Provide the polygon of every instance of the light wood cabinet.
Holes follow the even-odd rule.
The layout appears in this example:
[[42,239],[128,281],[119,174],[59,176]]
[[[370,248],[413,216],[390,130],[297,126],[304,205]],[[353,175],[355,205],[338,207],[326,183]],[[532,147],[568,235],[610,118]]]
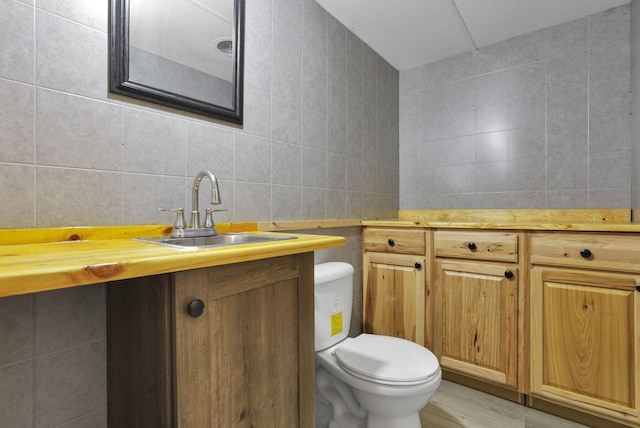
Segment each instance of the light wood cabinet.
[[421,230],[400,230],[388,228],[366,228],[363,234],[363,332],[400,337],[424,345],[427,339],[425,330],[426,282],[428,267],[425,251],[425,232]]
[[640,281],[640,237],[632,235],[539,233],[531,237],[532,256],[530,313],[531,323],[531,395],[547,400],[631,426],[640,426],[640,358],[638,351],[640,344],[640,294],[636,289]]
[[434,308],[435,323],[434,350],[443,368],[508,387],[518,387],[518,296],[519,284],[518,247],[518,237],[515,233],[483,232],[435,231],[434,236],[434,249],[436,257],[435,303]]
[[[364,275],[364,326],[367,331],[404,337],[419,342],[420,317],[424,317],[425,345],[438,356],[445,377],[523,403],[525,394],[527,405],[564,416],[594,427],[640,427],[640,233],[457,229],[425,228],[423,238],[415,228],[367,227],[363,233]],[[427,269],[422,273],[412,267],[416,261]]]
[[424,319],[425,309],[424,286],[425,282],[424,267],[426,262],[424,257],[409,257],[401,255],[389,254],[367,253],[363,259],[364,272],[363,279],[363,331],[369,333],[399,337],[424,345]]
[[108,417],[109,427],[275,427],[306,427],[315,425],[314,402],[313,252],[300,255],[275,258],[110,283],[108,287]]

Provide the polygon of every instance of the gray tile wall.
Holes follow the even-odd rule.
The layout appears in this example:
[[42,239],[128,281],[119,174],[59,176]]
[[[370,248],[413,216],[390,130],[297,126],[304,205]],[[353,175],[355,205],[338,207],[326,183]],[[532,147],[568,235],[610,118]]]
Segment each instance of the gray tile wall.
[[[189,206],[191,178],[201,169],[211,168],[219,178],[224,211],[216,217],[221,222],[358,218],[385,218],[394,216],[398,206],[399,73],[312,0],[247,0],[245,124],[239,127],[111,94],[107,92],[107,0],[37,0],[0,0],[0,201],[4,207],[0,228],[16,228],[159,223],[172,223],[172,215],[155,212],[157,207]],[[0,427],[106,428],[105,285],[98,285],[0,299]],[[359,270],[359,228],[323,230],[326,234],[347,235],[348,248],[319,253],[318,260],[347,260]]]
[[631,5],[631,64],[632,114],[631,118],[632,152],[631,161],[633,166],[632,171],[631,189],[632,193],[631,203],[633,220],[636,221],[640,218],[640,0],[632,0]]
[[630,9],[627,5],[515,38],[400,73],[400,207],[404,209],[489,208],[629,208],[631,187],[630,86]]
[[49,427],[71,428],[88,427],[95,428],[106,427],[106,369],[105,292],[103,284],[0,299],[0,398],[0,426],[16,428]]
[[245,126],[240,127],[108,93],[107,86],[107,0],[40,1],[0,0],[0,202],[11,207],[0,220],[0,228],[172,223],[172,214],[155,212],[158,207],[190,206],[190,180],[200,169],[210,168],[218,175],[224,211],[216,216],[222,222],[392,217],[398,207],[399,73],[313,0],[246,0]]

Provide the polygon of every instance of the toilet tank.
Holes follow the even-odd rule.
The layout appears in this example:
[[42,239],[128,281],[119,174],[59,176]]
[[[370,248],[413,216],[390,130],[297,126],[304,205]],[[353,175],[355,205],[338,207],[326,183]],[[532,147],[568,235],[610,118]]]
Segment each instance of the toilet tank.
[[340,262],[331,262],[315,265],[314,269],[315,285],[315,350],[319,351],[328,348],[346,338],[349,332],[352,308],[353,284],[353,277],[354,269],[351,264]]

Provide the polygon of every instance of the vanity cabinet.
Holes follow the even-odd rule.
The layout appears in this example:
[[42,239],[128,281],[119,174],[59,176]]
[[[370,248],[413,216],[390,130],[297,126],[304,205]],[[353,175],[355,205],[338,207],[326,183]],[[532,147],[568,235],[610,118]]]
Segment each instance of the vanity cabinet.
[[[640,427],[640,235],[635,228],[618,232],[598,232],[576,222],[574,231],[541,229],[535,224],[518,229],[450,227],[366,227],[363,233],[364,275],[364,325],[366,330],[376,333],[398,335],[414,340],[405,326],[420,326],[419,316],[425,317],[425,344],[439,359],[444,378],[597,428]],[[412,267],[416,261],[426,269],[422,277]],[[407,304],[412,297],[417,305]]]
[[313,252],[301,254],[146,277],[108,283],[108,427],[200,428],[217,427],[307,427],[315,425],[314,388]]
[[420,229],[368,228],[363,229],[363,332],[398,337],[424,345],[426,340],[425,329],[426,282],[429,270],[426,255],[426,232]]
[[531,241],[530,327],[531,331],[531,391],[534,406],[537,398],[614,420],[629,426],[640,426],[640,298],[640,236],[632,234],[541,232],[532,234]]
[[517,233],[485,231],[463,231],[435,230],[433,239],[436,267],[435,271],[434,338],[433,352],[438,356],[443,369],[510,387],[518,387],[518,296],[520,276],[520,268],[518,262],[518,251],[519,237]]

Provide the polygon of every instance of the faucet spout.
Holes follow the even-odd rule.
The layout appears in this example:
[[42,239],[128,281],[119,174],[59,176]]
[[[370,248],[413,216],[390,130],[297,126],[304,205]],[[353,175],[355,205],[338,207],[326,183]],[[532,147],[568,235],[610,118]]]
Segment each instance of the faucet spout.
[[198,173],[195,178],[193,184],[192,197],[191,228],[199,228],[201,227],[199,215],[199,190],[201,182],[204,178],[208,178],[212,182],[211,199],[211,204],[220,204],[221,202],[219,192],[218,182],[214,174],[209,170],[203,170]]

